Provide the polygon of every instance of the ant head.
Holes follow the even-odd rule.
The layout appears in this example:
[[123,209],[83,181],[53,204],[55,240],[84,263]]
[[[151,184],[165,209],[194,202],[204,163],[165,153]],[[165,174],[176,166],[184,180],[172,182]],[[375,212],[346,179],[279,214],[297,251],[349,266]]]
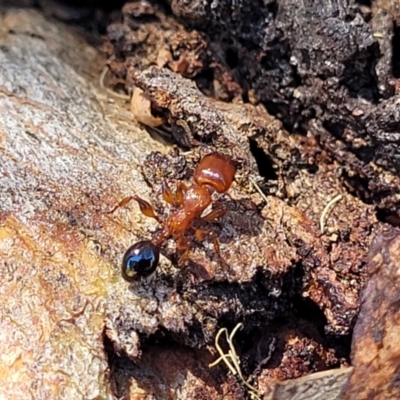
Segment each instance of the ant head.
[[121,270],[122,276],[126,281],[131,282],[141,277],[146,277],[152,274],[155,270],[159,262],[159,257],[160,251],[158,247],[150,241],[140,241],[129,247],[124,256]]
[[195,182],[200,186],[205,185],[211,187],[219,193],[224,193],[229,189],[234,179],[236,171],[236,167],[228,157],[218,153],[210,153],[202,158],[194,172],[193,177]]

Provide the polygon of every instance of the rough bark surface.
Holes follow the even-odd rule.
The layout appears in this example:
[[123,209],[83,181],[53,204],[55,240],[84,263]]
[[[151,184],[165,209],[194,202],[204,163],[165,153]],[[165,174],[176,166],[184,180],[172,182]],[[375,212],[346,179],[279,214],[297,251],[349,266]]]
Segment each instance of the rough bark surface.
[[133,188],[138,191],[145,190],[145,183],[135,168],[149,150],[163,148],[132,124],[129,111],[114,102],[108,102],[107,97],[91,83],[97,81],[104,59],[99,52],[85,43],[78,32],[72,33],[67,27],[48,22],[38,12],[6,9],[1,11],[0,19],[0,274],[2,282],[0,290],[0,381],[0,398],[48,399],[52,398],[75,399],[106,398],[109,392],[108,365],[103,342],[104,323],[109,295],[119,284],[124,291],[126,286],[120,281],[118,267],[120,252],[134,240],[131,233],[108,215],[107,211]]
[[398,382],[399,376],[398,368],[400,356],[399,329],[399,320],[400,316],[398,304],[399,300],[399,295],[398,291],[400,275],[400,229],[388,228],[376,237],[371,247],[368,262],[368,270],[370,278],[362,294],[362,303],[359,317],[354,330],[352,350],[352,362],[355,368],[347,386],[343,390],[343,398],[347,400],[356,399],[394,399],[400,397],[400,388]]

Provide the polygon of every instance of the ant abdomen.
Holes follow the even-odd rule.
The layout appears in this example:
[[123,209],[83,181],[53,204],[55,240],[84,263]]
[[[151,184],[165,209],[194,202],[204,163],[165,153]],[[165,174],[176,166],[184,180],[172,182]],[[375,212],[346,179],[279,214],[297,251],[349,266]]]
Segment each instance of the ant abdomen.
[[123,258],[121,272],[124,279],[130,282],[142,277],[146,277],[152,274],[155,270],[159,262],[159,257],[160,251],[158,247],[150,241],[147,240],[138,242],[128,248]]

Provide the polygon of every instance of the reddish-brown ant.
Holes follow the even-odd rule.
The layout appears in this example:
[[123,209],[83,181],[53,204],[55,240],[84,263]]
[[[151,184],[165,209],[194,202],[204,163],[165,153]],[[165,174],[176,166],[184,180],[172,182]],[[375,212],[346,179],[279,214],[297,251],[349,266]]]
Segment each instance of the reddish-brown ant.
[[[162,194],[165,201],[176,208],[164,222],[158,217],[150,203],[137,196],[129,197],[123,200],[117,207],[125,205],[131,200],[135,200],[138,204],[142,213],[148,217],[156,219],[160,224],[162,229],[154,234],[152,240],[141,241],[136,243],[127,250],[123,258],[122,269],[122,275],[128,282],[136,278],[148,276],[155,271],[159,260],[159,248],[167,239],[172,237],[175,241],[177,250],[183,252],[177,263],[181,266],[185,264],[189,257],[190,245],[185,236],[186,232],[191,229],[195,220],[212,221],[224,215],[228,209],[224,204],[204,216],[201,215],[212,202],[212,195],[215,191],[221,194],[227,192],[234,179],[236,168],[228,157],[214,152],[203,157],[194,172],[192,186],[186,187],[182,182],[178,187],[175,194],[165,181],[162,185]],[[215,250],[219,256],[219,244],[216,238],[206,230],[197,227],[194,233],[197,240],[203,240],[208,236],[212,236]]]

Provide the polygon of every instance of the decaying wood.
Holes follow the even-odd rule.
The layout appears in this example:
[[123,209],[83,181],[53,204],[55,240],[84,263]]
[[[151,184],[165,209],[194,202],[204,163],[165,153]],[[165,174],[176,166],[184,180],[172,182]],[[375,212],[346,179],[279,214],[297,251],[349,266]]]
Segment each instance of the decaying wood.
[[389,227],[379,234],[372,244],[368,260],[368,271],[371,277],[362,293],[362,304],[359,317],[354,330],[352,353],[352,362],[355,368],[348,383],[343,390],[343,399],[350,400],[355,398],[366,399],[372,398],[377,399],[400,398],[400,388],[398,382],[398,369],[400,357],[399,328],[399,293],[398,288],[399,284],[400,258],[400,230]]
[[[141,68],[156,63],[193,79],[204,93],[222,100],[261,102],[291,130],[311,133],[325,151],[342,165],[344,178],[353,192],[387,212],[398,214],[400,201],[398,192],[400,167],[397,148],[399,138],[398,87],[399,63],[397,59],[395,22],[398,17],[396,1],[376,1],[370,9],[356,0],[322,1],[272,0],[265,2],[220,0],[209,2],[170,0],[171,9],[181,24],[166,14],[161,6],[155,2],[146,11],[155,19],[142,23],[143,2],[128,3],[122,10],[126,24],[113,24],[109,29],[109,37],[114,46],[112,67],[117,75],[125,79],[128,65]],[[163,35],[155,34],[159,30]]]
[[[152,67],[142,72],[136,72],[134,81],[165,115],[172,125],[179,119],[184,120],[191,130],[191,136],[199,140],[207,140],[208,147],[240,159],[249,160],[240,171],[236,186],[230,192],[230,213],[224,220],[226,229],[219,234],[222,244],[222,254],[230,268],[218,279],[243,282],[251,281],[259,270],[271,277],[268,285],[277,286],[276,290],[282,290],[281,283],[272,283],[291,271],[299,261],[304,265],[306,283],[303,294],[312,298],[325,312],[332,330],[343,333],[349,329],[358,309],[358,291],[362,283],[363,257],[371,239],[369,227],[376,223],[372,210],[343,192],[343,187],[336,172],[337,165],[324,162],[312,140],[304,141],[301,137],[291,136],[266,112],[258,114],[256,119],[250,112],[246,118],[252,123],[242,124],[246,111],[245,107],[222,105],[205,98],[193,83],[168,70]],[[283,170],[278,179],[278,186],[283,185],[285,191],[280,195],[291,198],[291,207],[273,196],[267,196],[265,201],[260,198],[251,181],[259,181],[255,163],[249,155],[249,140],[253,140],[271,157],[274,168]],[[326,235],[321,237],[319,222],[325,206],[338,193],[343,193],[344,198],[332,210],[335,226],[327,226]],[[171,157],[165,156],[149,162],[144,171],[148,181],[159,183],[161,166],[173,163]],[[209,257],[204,260],[192,258],[213,277],[215,272],[210,271]],[[319,164],[315,173],[299,170],[298,165],[309,167]],[[191,159],[198,160],[195,152],[202,152],[201,146],[187,158],[189,170]],[[352,234],[346,239],[340,237],[340,233],[350,229]],[[171,175],[171,181],[181,179],[186,177]],[[280,307],[279,313],[284,315],[284,307]],[[264,206],[261,214],[256,210]],[[242,250],[246,242],[246,251]]]
[[290,380],[272,385],[268,389],[269,394],[266,394],[263,400],[290,400],[294,399],[299,400],[314,400],[324,398],[331,400],[339,400],[341,397],[341,391],[349,376],[353,369],[351,368],[345,368],[332,371],[326,371],[317,373],[294,380]]
[[[320,1],[274,0],[259,2],[220,0],[210,2],[188,2],[180,0],[170,0],[172,12],[186,25],[208,33],[211,42],[219,44],[221,53],[235,55],[235,61],[231,73],[247,82],[257,98],[292,129],[309,131],[319,139],[322,146],[344,166],[353,190],[360,192],[383,209],[398,213],[400,204],[398,191],[400,166],[398,152],[400,116],[398,110],[399,94],[397,81],[399,73],[395,24],[398,19],[398,7],[396,1],[387,0],[372,2],[372,8],[365,7],[365,2],[350,0]],[[314,128],[315,122],[325,127],[324,134]]]

